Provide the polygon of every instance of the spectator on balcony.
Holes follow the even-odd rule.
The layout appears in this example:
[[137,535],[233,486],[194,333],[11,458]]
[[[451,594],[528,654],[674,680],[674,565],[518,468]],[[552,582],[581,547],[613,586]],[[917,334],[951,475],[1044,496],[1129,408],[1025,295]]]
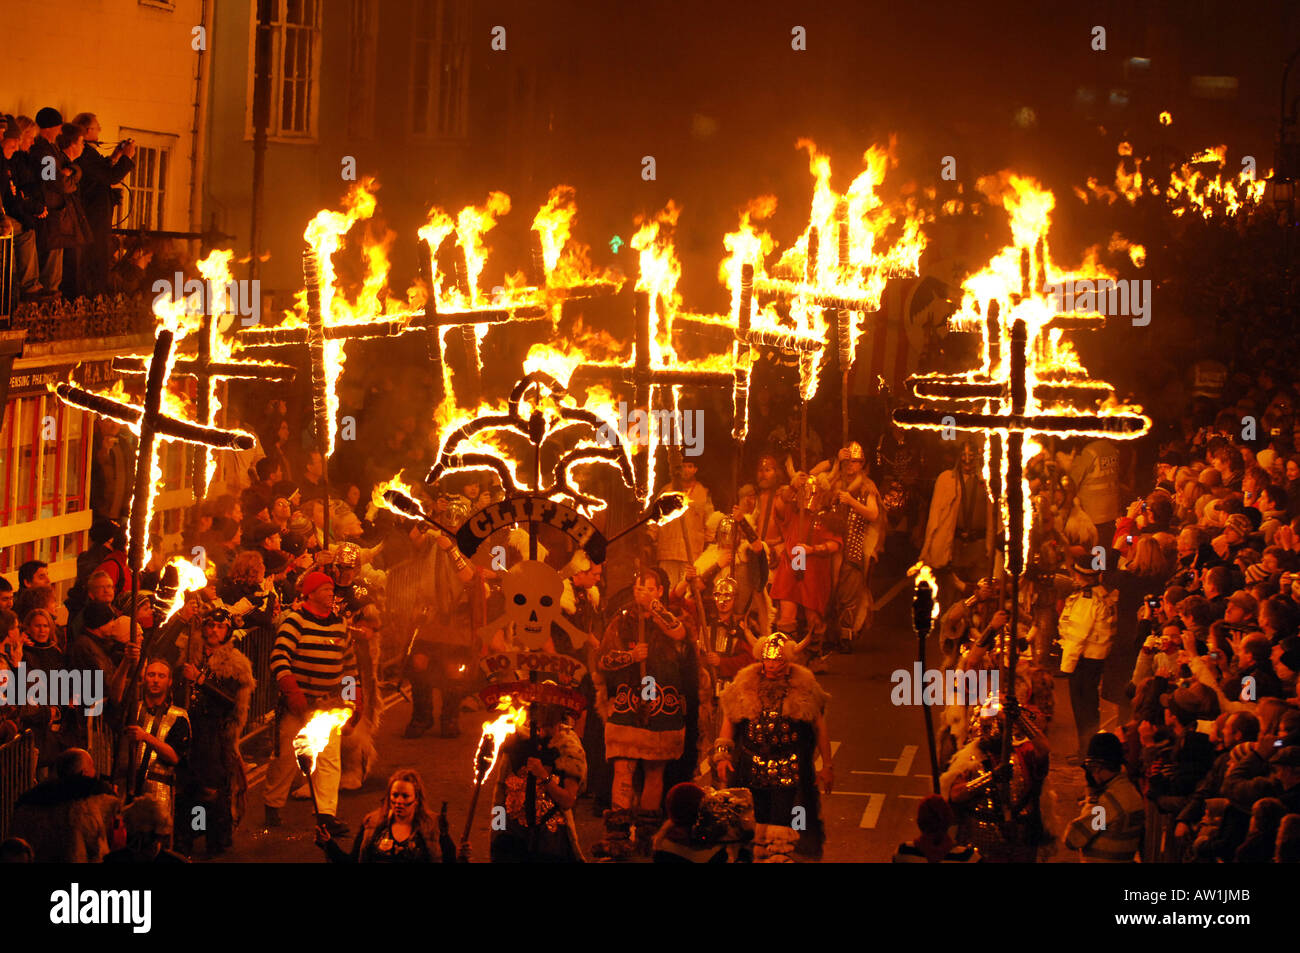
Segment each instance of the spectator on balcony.
[[10,117],[0,117],[0,230],[0,234],[13,235],[14,261],[14,279],[23,300],[39,299],[48,296],[40,284],[36,240],[36,227],[38,218],[44,211],[41,199],[33,196],[29,186],[24,180],[23,160],[18,159],[21,134],[17,121]]
[[76,162],[83,172],[79,191],[92,236],[81,256],[79,281],[82,292],[89,296],[107,294],[109,289],[108,277],[113,209],[120,200],[120,194],[112,187],[119,183],[133,170],[136,147],[133,139],[122,140],[108,158],[98,151],[101,128],[95,113],[81,113],[71,121],[84,135],[85,147]]
[[91,490],[91,507],[96,517],[120,521],[128,516],[133,488],[136,448],[135,440],[130,430],[111,418],[101,416],[96,419],[92,453]]
[[109,278],[109,292],[129,296],[146,293],[151,288],[146,276],[154,254],[153,248],[145,241],[135,241],[129,245],[126,252],[112,269]]
[[0,609],[12,611],[14,603],[14,594],[12,586],[3,576],[0,576]]
[[[48,214],[37,225],[38,248],[41,258],[41,283],[45,288],[76,292],[75,268],[68,269],[64,267],[65,250],[71,249],[74,257],[77,249],[87,244],[90,236],[89,226],[76,194],[81,175],[81,169],[75,164],[83,149],[83,139],[77,127],[62,123],[60,113],[46,106],[38,112],[36,119],[39,131],[32,153]],[[70,275],[71,282],[63,280]]]

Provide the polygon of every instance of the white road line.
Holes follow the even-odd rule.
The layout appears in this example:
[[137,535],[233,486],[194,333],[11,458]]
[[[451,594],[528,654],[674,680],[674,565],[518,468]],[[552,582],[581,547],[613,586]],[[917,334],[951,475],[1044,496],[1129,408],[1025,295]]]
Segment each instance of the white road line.
[[883,761],[896,761],[894,770],[888,772],[880,771],[854,770],[849,773],[862,775],[883,776],[893,776],[904,777],[909,773],[918,750],[918,745],[908,745],[903,748],[901,754],[897,759],[885,757],[877,759]]
[[868,795],[869,800],[860,820],[859,828],[871,829],[875,828],[882,810],[886,795],[873,793]]
[[[841,746],[841,742],[837,741],[830,742],[831,748],[832,759],[835,758],[839,748]],[[820,754],[818,754],[815,760],[814,766],[816,770],[821,771],[823,762]]]

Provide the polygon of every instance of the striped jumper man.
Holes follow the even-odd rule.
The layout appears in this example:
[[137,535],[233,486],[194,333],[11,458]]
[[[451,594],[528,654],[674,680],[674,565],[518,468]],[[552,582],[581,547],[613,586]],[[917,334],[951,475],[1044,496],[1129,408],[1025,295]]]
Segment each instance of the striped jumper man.
[[[339,707],[344,700],[357,706],[351,719],[342,731],[349,734],[361,713],[358,674],[352,641],[344,621],[334,611],[334,587],[331,578],[321,571],[312,571],[298,586],[304,602],[300,609],[290,610],[282,617],[270,660],[270,671],[280,690],[278,755],[268,771],[265,801],[267,827],[280,826],[280,810],[299,771],[292,741],[316,709]],[[318,758],[313,778],[318,808],[317,822],[336,837],[346,834],[348,829],[336,819],[340,768],[340,734],[335,732]]]

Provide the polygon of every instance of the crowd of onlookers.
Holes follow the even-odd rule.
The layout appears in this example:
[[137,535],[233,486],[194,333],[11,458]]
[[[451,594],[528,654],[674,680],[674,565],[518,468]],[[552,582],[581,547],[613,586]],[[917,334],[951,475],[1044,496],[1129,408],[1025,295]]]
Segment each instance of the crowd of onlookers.
[[110,292],[111,240],[115,205],[120,202],[120,191],[114,188],[133,171],[136,146],[132,139],[121,140],[110,150],[100,141],[101,127],[94,113],[83,112],[66,122],[58,110],[44,106],[35,117],[0,115],[0,205],[3,211],[3,234],[13,235],[15,287],[22,299],[40,301],[62,296],[70,299]]

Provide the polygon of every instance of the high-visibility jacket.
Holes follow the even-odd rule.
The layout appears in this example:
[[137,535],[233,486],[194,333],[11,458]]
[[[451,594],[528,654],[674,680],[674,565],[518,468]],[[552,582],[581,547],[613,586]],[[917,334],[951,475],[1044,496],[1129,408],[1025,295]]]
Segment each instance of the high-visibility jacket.
[[1116,520],[1121,514],[1119,479],[1119,452],[1112,443],[1104,439],[1090,441],[1076,456],[1070,469],[1070,474],[1076,485],[1076,496],[1081,506],[1095,524],[1100,525]]
[[1079,658],[1104,659],[1109,655],[1116,630],[1116,606],[1118,591],[1111,591],[1099,585],[1073,591],[1066,599],[1058,623],[1058,630],[1062,651],[1061,671],[1068,674],[1075,670]]
[[1107,782],[1095,798],[1089,798],[1080,816],[1071,823],[1065,837],[1067,846],[1081,851],[1081,860],[1086,863],[1132,863],[1143,841],[1145,818],[1145,803],[1143,797],[1123,771]]

